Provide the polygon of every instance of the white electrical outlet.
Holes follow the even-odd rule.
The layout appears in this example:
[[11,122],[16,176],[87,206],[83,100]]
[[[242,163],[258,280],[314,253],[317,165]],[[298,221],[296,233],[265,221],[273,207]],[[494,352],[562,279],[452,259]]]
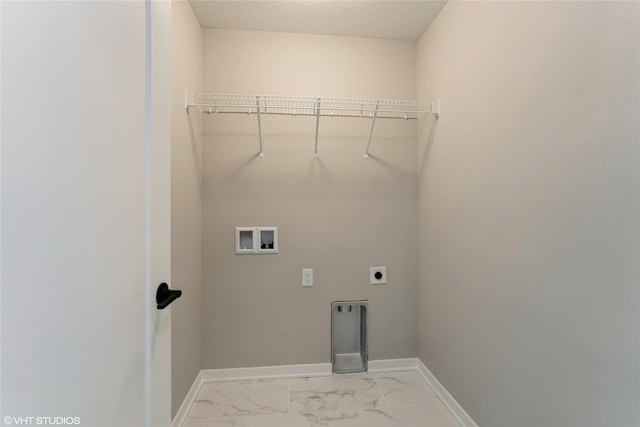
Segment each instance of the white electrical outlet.
[[386,284],[387,282],[387,278],[386,267],[371,267],[370,270],[370,284],[374,285],[381,284]]
[[302,286],[305,287],[309,287],[313,286],[313,269],[303,269],[302,272]]

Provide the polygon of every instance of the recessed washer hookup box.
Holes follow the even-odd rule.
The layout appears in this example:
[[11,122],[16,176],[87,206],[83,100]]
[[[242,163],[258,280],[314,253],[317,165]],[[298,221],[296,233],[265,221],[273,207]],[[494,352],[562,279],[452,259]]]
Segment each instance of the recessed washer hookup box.
[[331,305],[331,350],[332,372],[337,374],[342,373],[366,372],[368,368],[368,300],[356,300],[354,301],[334,301]]

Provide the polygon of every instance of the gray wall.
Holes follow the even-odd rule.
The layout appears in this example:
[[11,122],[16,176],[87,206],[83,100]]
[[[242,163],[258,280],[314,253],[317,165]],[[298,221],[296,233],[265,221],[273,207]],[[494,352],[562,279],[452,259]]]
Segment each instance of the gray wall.
[[[256,116],[211,116],[204,121],[204,188],[203,295],[204,337],[203,368],[220,368],[330,362],[330,302],[338,299],[370,299],[370,355],[372,359],[416,357],[416,202],[415,121],[377,122],[372,147],[373,159],[362,159],[370,124],[368,119],[321,119],[318,160],[313,160],[314,122],[312,118],[263,116],[264,159],[257,159],[258,143]],[[229,93],[415,99],[415,42],[307,35],[206,29],[204,45],[205,91]],[[235,226],[279,226],[279,253],[275,255],[234,255],[234,230]],[[382,265],[388,267],[388,286],[369,286],[369,267]],[[302,268],[314,268],[314,287],[301,288]]]
[[183,290],[183,297],[171,306],[172,314],[172,414],[175,414],[201,368],[202,340],[202,307],[201,303],[202,285],[202,200],[201,196],[202,174],[202,138],[201,121],[198,114],[191,114],[191,121],[184,108],[184,89],[200,90],[202,86],[202,60],[203,35],[201,27],[188,2],[175,0],[172,4],[172,190],[171,257],[172,287]]
[[480,3],[448,3],[418,43],[418,99],[442,98],[443,113],[430,144],[430,126],[425,126],[419,138],[419,357],[479,424],[486,427],[569,426],[639,426],[639,240],[639,94],[638,5],[633,3],[484,2]]

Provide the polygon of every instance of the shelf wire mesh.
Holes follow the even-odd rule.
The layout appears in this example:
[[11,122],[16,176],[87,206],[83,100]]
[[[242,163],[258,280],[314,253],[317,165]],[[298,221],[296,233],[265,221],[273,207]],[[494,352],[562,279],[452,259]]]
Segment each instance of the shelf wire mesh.
[[200,107],[204,113],[237,113],[256,114],[259,108],[261,114],[298,115],[302,116],[361,117],[372,118],[375,114],[377,118],[410,119],[416,119],[426,114],[436,113],[434,102],[428,101],[387,100],[339,98],[329,98],[246,95],[194,93],[189,107]]

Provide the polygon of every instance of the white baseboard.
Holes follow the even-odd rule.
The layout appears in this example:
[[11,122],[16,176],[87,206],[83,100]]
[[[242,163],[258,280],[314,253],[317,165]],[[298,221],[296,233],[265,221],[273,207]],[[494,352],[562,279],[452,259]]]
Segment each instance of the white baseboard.
[[462,427],[478,427],[474,421],[458,403],[423,363],[420,359],[416,359],[417,363],[417,370],[434,391],[449,411],[456,419]]
[[389,372],[400,371],[417,370],[417,358],[410,358],[408,359],[400,359],[380,360],[376,360],[368,361],[368,371],[374,373]]
[[200,371],[196,377],[193,383],[183,401],[175,416],[172,421],[172,427],[181,427],[188,413],[192,403],[195,399],[197,395],[200,390],[202,383],[202,371]]
[[290,365],[279,366],[259,367],[220,369],[201,370],[202,382],[223,381],[230,381],[248,379],[269,379],[314,376],[328,376],[332,374],[332,368],[330,363],[324,363],[320,364]]
[[[285,378],[324,376],[332,376],[332,368],[330,362],[320,364],[292,365],[280,366],[201,370],[190,389],[172,422],[172,427],[180,427],[185,420],[191,406],[203,383],[209,382]],[[479,427],[420,360],[415,358],[407,359],[376,360],[368,362],[368,372],[375,373],[402,371],[417,371],[431,387],[454,417],[462,427]]]

